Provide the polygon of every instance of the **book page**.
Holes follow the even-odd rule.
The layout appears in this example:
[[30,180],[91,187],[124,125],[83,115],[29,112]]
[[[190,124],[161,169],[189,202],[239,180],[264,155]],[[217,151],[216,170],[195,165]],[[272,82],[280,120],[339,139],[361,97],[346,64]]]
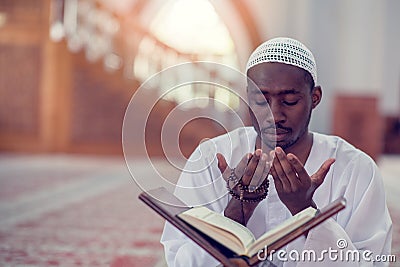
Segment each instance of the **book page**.
[[[255,237],[249,229],[238,223],[224,216],[205,207],[196,207],[177,215],[197,228],[199,224],[204,223],[208,224],[228,232],[233,236],[240,240],[243,250],[249,246],[255,241]],[[195,222],[192,220],[188,221],[187,216],[194,218],[201,222]],[[218,238],[207,233],[204,234],[208,234],[212,238],[218,240]],[[244,254],[244,251],[240,252]],[[221,235],[226,235],[221,233]]]
[[253,254],[258,252],[258,250],[263,249],[265,245],[271,244],[277,240],[281,237],[289,233],[295,229],[313,218],[316,214],[317,210],[311,207],[305,209],[297,214],[288,219],[276,227],[269,231],[264,234],[255,241],[250,250],[249,254],[253,255]]

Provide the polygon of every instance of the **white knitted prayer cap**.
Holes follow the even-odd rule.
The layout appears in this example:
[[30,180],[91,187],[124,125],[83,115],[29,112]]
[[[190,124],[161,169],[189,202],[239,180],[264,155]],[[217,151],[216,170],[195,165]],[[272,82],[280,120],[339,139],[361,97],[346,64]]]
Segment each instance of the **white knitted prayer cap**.
[[291,65],[296,66],[305,70],[310,73],[314,81],[315,86],[317,83],[317,69],[315,60],[313,55],[309,49],[305,45],[298,41],[294,39],[285,37],[277,37],[269,40],[263,43],[255,49],[249,58],[246,68],[246,73],[252,67],[265,62],[275,62],[287,64]]

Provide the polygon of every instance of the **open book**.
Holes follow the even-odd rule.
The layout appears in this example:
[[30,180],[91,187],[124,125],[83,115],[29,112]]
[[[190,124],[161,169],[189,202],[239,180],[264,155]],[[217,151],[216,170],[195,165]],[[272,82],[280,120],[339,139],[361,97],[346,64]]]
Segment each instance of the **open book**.
[[308,208],[290,218],[275,228],[267,232],[257,239],[257,240],[249,229],[237,222],[205,207],[196,207],[179,214],[177,216],[200,231],[223,245],[237,254],[237,255],[251,257],[283,236],[288,234],[308,221],[309,221],[316,215],[317,210],[311,207]]
[[[240,257],[244,259],[248,265],[253,266],[259,262],[273,251],[277,251],[281,248],[337,213],[345,207],[345,200],[343,197],[336,200],[319,210],[308,208],[299,213],[275,228],[269,231],[256,240],[251,232],[245,227],[227,218],[220,214],[203,207],[188,207],[178,198],[164,188],[159,188],[146,192],[142,192],[138,198],[183,233],[218,260],[225,266],[235,266],[230,260],[231,258]],[[262,249],[261,253],[258,252]]]

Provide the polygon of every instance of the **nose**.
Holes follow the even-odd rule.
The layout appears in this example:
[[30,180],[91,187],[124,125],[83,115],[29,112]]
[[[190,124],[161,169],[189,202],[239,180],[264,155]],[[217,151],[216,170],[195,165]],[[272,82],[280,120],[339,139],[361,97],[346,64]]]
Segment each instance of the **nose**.
[[277,101],[271,101],[270,104],[270,108],[273,118],[270,115],[269,118],[269,122],[272,123],[272,122],[276,124],[278,123],[282,123],[286,121],[286,116],[284,110],[284,109],[281,104]]

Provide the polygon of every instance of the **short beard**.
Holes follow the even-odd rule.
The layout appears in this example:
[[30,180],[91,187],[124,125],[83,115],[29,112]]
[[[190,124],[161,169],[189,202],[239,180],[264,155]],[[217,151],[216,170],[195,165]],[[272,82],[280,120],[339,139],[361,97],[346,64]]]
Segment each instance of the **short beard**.
[[297,139],[292,140],[287,143],[280,146],[283,150],[287,150],[286,149],[291,147],[293,145],[299,140],[301,136],[304,132],[300,135],[296,138]]
[[[308,132],[308,128],[311,118],[312,109],[310,109],[308,116],[307,121],[305,125],[296,139],[290,141],[284,144],[279,146],[280,147],[284,150],[291,147],[292,146],[297,143],[298,140],[307,132]],[[273,149],[274,149],[274,147],[278,146],[276,142],[271,143],[266,140],[263,141],[263,142],[268,148]],[[262,141],[264,139],[262,138],[261,137],[261,133],[258,133]]]

